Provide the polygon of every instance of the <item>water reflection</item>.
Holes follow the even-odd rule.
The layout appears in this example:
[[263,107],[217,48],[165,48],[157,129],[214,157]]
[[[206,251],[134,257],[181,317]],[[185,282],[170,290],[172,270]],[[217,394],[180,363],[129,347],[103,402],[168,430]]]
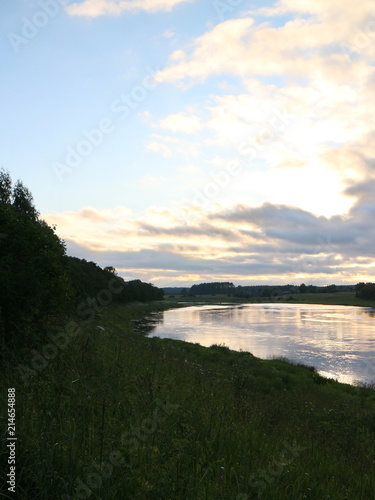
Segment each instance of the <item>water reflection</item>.
[[154,312],[156,313],[151,313],[145,317],[140,319],[135,319],[131,321],[133,330],[135,332],[144,335],[150,335],[156,328],[160,323],[163,323],[163,312]]
[[346,306],[329,306],[310,304],[273,304],[255,304],[216,306],[194,306],[152,314],[146,319],[135,324],[138,331],[147,335],[171,338],[200,343],[201,345],[224,344],[233,349],[250,351],[256,356],[264,359],[273,356],[284,356],[296,361],[315,366],[322,374],[349,383],[358,380],[370,382],[375,380],[375,310],[370,308],[362,308]]

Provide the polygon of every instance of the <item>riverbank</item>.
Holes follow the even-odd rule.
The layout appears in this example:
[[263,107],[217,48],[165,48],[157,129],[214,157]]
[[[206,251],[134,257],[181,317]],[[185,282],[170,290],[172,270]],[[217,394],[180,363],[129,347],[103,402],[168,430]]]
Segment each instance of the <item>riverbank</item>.
[[[32,351],[12,356],[1,376],[2,393],[6,394],[6,387],[16,387],[17,471],[18,498],[32,500],[69,498],[116,499],[196,499],[249,500],[254,498],[271,499],[330,499],[367,500],[373,496],[375,479],[372,473],[375,461],[375,390],[367,387],[354,387],[321,377],[311,368],[278,360],[261,360],[245,352],[235,352],[220,346],[204,347],[179,341],[145,337],[132,331],[131,321],[142,314],[169,308],[173,302],[147,304],[113,305],[103,308],[91,322],[82,322],[74,329],[68,322],[55,325],[55,340],[61,345],[52,352],[52,340]],[[1,454],[2,471],[7,470],[6,451]],[[32,378],[23,377],[26,367],[36,372]]]
[[168,303],[187,306],[192,305],[201,305],[222,304],[226,303],[230,304],[255,303],[302,303],[329,305],[345,305],[365,307],[375,307],[375,301],[362,299],[355,296],[355,292],[337,292],[335,293],[317,293],[291,294],[268,297],[254,297],[248,298],[229,296],[227,294],[219,295],[186,296],[186,297],[178,295],[174,296],[167,296],[165,300],[166,305]]

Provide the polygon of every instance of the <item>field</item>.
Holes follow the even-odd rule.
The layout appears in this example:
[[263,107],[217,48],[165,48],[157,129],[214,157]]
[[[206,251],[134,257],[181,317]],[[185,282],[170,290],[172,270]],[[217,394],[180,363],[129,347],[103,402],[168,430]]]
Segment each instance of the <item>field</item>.
[[[150,305],[108,306],[98,313],[94,321],[67,325],[68,320],[50,328],[61,347],[53,354],[50,341],[32,352],[9,354],[0,380],[4,399],[8,387],[16,387],[17,470],[18,500],[84,499],[118,500],[143,499],[240,500],[263,499],[370,500],[375,492],[375,389],[345,385],[319,376],[313,368],[289,363],[284,360],[261,360],[245,352],[234,352],[223,346],[203,347],[178,341],[145,337],[132,331],[131,319],[150,311],[164,309],[168,304],[159,303]],[[3,448],[0,458],[2,472],[7,470],[7,450]],[[4,498],[16,498],[4,489],[0,491]],[[6,429],[5,416],[2,412],[1,428]]]
[[312,293],[285,295],[270,297],[263,297],[243,298],[224,295],[201,295],[193,297],[184,297],[180,295],[166,297],[166,302],[175,303],[186,305],[215,304],[226,303],[230,304],[243,303],[308,303],[315,304],[338,305],[346,305],[368,307],[375,307],[375,301],[366,300],[355,297],[355,292],[337,292],[335,293]]

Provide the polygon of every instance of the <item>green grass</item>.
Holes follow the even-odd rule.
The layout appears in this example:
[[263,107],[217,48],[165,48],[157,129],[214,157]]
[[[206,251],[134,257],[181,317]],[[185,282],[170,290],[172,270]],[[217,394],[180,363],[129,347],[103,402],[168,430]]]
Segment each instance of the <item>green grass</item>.
[[[375,389],[345,385],[319,376],[313,368],[289,363],[282,359],[261,360],[246,352],[234,352],[223,346],[205,347],[168,339],[147,338],[132,331],[130,320],[143,312],[163,309],[167,305],[161,304],[113,306],[103,309],[94,322],[80,325],[77,335],[25,386],[16,368],[17,364],[31,365],[32,353],[9,354],[1,378],[3,409],[7,387],[16,387],[17,467],[18,500],[45,500],[68,498],[85,498],[114,500],[141,499],[243,500],[256,498],[269,499],[329,499],[368,500],[373,498],[375,489]],[[2,471],[8,471],[7,453],[3,448],[0,460]],[[6,430],[5,416],[2,411],[1,428]],[[1,492],[7,497],[3,482]],[[36,350],[43,352],[43,345]]]
[[248,299],[224,295],[204,295],[192,297],[184,297],[180,296],[166,297],[166,303],[177,303],[185,305],[215,304],[226,303],[230,304],[255,303],[306,303],[332,305],[347,305],[367,307],[375,307],[375,301],[368,300],[357,298],[354,292],[339,292],[335,293],[315,293],[297,294],[268,297],[253,297]]

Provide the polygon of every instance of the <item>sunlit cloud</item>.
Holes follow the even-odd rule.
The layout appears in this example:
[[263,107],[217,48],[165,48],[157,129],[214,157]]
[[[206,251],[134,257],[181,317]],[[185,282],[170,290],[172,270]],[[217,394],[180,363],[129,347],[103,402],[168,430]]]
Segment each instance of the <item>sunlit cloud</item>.
[[146,150],[162,154],[163,156],[167,158],[171,158],[174,154],[171,148],[165,144],[160,141],[154,140],[152,140],[146,144]]
[[193,114],[186,114],[182,112],[170,115],[163,119],[158,123],[158,127],[168,130],[172,132],[181,132],[187,134],[193,134],[201,130],[203,125],[202,124],[199,117]]
[[374,13],[373,4],[369,1],[362,1],[357,5],[348,0],[280,0],[272,7],[266,8],[262,8],[252,11],[253,14],[257,13],[268,16],[283,15],[288,13],[309,14],[325,20],[338,19],[341,21],[345,20],[345,23],[358,23],[363,19]]
[[[209,31],[195,40],[191,50],[179,51],[179,58],[172,55],[169,66],[160,72],[157,77],[158,81],[185,82],[203,81],[212,75],[225,74],[233,74],[246,78],[262,75],[279,75],[291,80],[300,78],[332,80],[343,83],[351,82],[358,85],[373,72],[371,66],[365,59],[373,54],[373,42],[375,31],[371,23],[375,22],[375,14],[370,1],[366,1],[359,5],[355,16],[350,15],[355,11],[355,5],[344,2],[336,9],[326,9],[322,2],[318,2],[320,15],[293,19],[278,27],[274,27],[268,23],[257,24],[253,17],[228,20],[216,25]],[[355,34],[361,32],[362,23],[369,43],[356,41]],[[316,14],[312,6],[313,2],[309,2],[306,14]],[[350,59],[351,52],[361,54],[361,58]],[[291,2],[290,11],[299,3]],[[352,24],[358,20],[358,26]],[[347,49],[349,44],[353,50]]]
[[[286,0],[275,3],[271,8],[254,10],[243,17],[219,23],[184,47],[176,50],[170,55],[169,64],[156,76],[159,82],[202,88],[202,84],[210,85],[211,91],[202,107],[171,114],[154,123],[154,127],[163,125],[171,133],[179,134],[192,123],[199,127],[201,155],[208,153],[212,158],[200,167],[205,171],[193,192],[202,193],[210,185],[211,165],[215,164],[222,173],[230,161],[242,164],[242,173],[231,180],[227,187],[219,190],[218,199],[223,205],[245,199],[256,205],[267,202],[297,206],[318,216],[348,215],[356,200],[353,186],[369,176],[369,160],[373,154],[373,147],[367,139],[374,129],[375,102],[371,97],[375,88],[374,66],[375,12],[371,1],[364,1],[356,8],[352,2]],[[219,75],[239,78],[241,85],[231,84],[226,87],[210,79]],[[288,20],[273,24],[273,16],[288,15]],[[212,156],[212,148],[224,152],[219,160]],[[268,21],[258,20],[260,15],[268,17]],[[210,201],[204,208],[213,207]],[[231,147],[232,157],[227,153]]]
[[66,11],[72,16],[98,17],[106,15],[113,16],[118,16],[127,12],[131,13],[141,11],[145,11],[151,13],[161,11],[168,12],[180,4],[195,1],[193,0],[83,0],[85,1],[71,3],[66,6]]
[[194,276],[198,282],[207,278],[240,282],[291,282],[310,281],[314,283],[351,283],[361,280],[370,280],[375,274],[375,260],[373,256],[373,244],[375,232],[371,223],[375,214],[374,196],[375,180],[371,183],[354,184],[350,189],[356,201],[347,215],[318,216],[308,211],[288,205],[267,203],[257,206],[243,204],[209,214],[203,212],[188,226],[173,209],[155,206],[142,215],[137,216],[127,209],[120,207],[112,211],[98,211],[89,207],[76,212],[46,215],[47,222],[57,224],[59,234],[67,241],[68,249],[78,256],[85,255],[100,263],[131,271],[133,276],[140,276],[148,282],[151,276],[157,283],[165,285],[189,280],[186,276]]

